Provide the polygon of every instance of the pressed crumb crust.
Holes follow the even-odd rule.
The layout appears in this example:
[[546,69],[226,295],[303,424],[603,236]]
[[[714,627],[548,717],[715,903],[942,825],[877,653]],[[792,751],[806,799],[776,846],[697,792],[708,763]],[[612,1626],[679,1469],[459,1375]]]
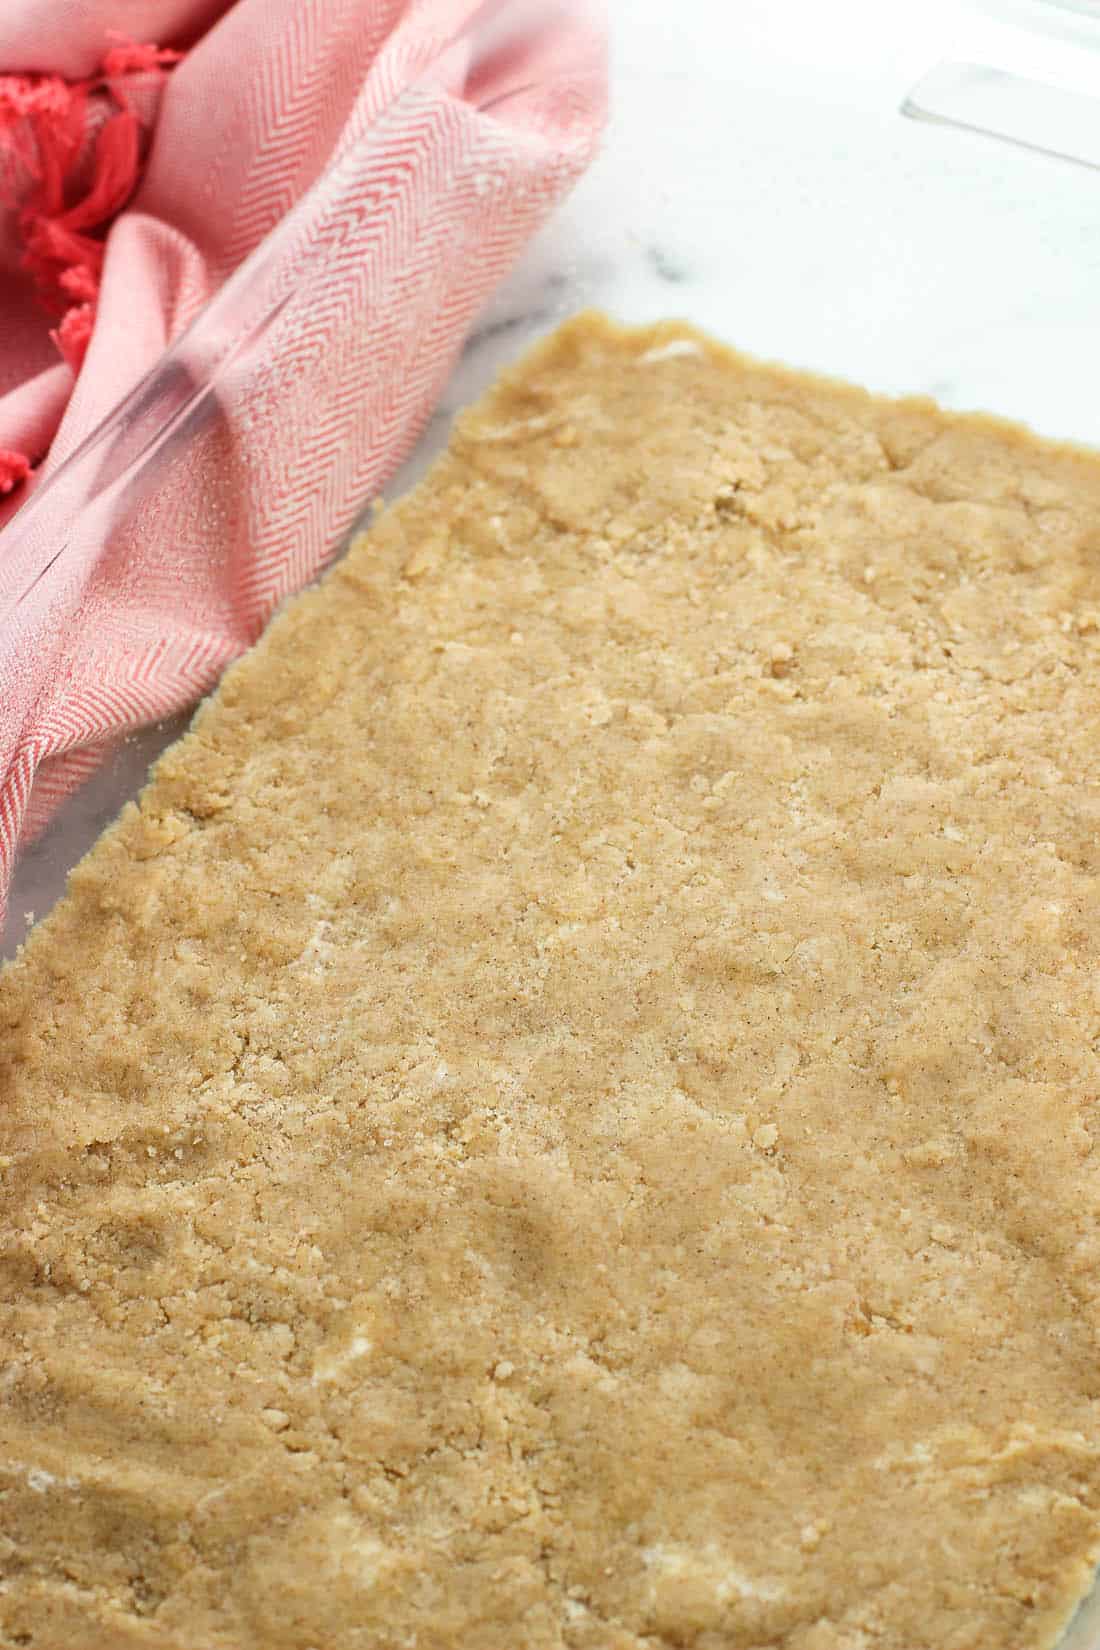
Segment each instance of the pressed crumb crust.
[[1100,1001],[1100,456],[740,359],[679,324],[628,332],[588,315],[549,339],[460,421],[447,457],[235,666],[0,980],[0,1644],[82,1650],[760,1650],[1047,1650],[1100,1553],[1097,1165]]

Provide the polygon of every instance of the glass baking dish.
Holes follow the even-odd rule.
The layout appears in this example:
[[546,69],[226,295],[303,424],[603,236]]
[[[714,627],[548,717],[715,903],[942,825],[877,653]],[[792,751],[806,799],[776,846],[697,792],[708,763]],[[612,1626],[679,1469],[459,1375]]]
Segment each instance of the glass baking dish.
[[[471,337],[446,393],[415,451],[384,491],[392,499],[413,484],[444,445],[451,418],[536,338],[579,309],[596,305],[623,321],[687,318],[747,352],[861,382],[880,393],[928,395],[951,407],[983,409],[1025,422],[1042,433],[1100,445],[1100,231],[1092,172],[973,132],[906,121],[899,110],[910,85],[957,44],[934,33],[942,9],[915,23],[901,49],[861,46],[854,61],[814,61],[814,7],[806,0],[769,24],[732,15],[721,25],[735,51],[713,50],[722,72],[702,73],[686,51],[662,69],[631,51],[625,6],[610,132],[601,158],[495,297]],[[151,759],[187,725],[188,711],[130,735],[18,858],[2,952],[9,956],[62,892],[69,870],[143,781]],[[202,363],[196,356],[184,395],[146,404],[129,430],[124,491],[110,506],[130,526],[156,506],[188,441],[202,439]],[[1100,1592],[1079,1613],[1060,1650],[1093,1650],[1100,1645]],[[985,6],[971,16],[967,52],[982,48],[983,11],[988,17],[990,56],[1010,69],[996,7]],[[845,0],[828,13],[831,38],[849,42],[869,12],[858,0]],[[221,340],[237,366],[247,371],[247,338]],[[1009,35],[1022,32],[1037,7],[1015,7]],[[57,549],[44,539],[38,550],[43,578]],[[21,524],[18,515],[0,538],[0,550]]]

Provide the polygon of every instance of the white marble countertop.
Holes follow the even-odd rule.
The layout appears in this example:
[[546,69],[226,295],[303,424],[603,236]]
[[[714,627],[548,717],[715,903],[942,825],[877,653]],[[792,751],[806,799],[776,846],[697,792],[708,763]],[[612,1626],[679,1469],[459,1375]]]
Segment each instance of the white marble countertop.
[[[981,61],[1077,89],[1093,90],[1100,70],[1100,23],[1035,0],[675,0],[607,0],[613,30],[614,112],[605,153],[493,302],[414,461],[393,484],[398,491],[442,444],[451,413],[527,343],[565,314],[594,303],[629,321],[685,316],[747,351],[858,380],[884,392],[932,394],[951,406],[981,408],[1023,419],[1046,433],[1100,443],[1100,173],[975,135],[904,120],[898,106],[913,82],[943,57]],[[26,912],[48,910],[70,866],[134,787],[159,736],[135,740],[71,805],[22,866],[13,894],[8,948],[23,936]]]
[[[1093,0],[878,0],[754,0],[726,4],[720,0],[608,0],[617,70],[667,70],[714,75],[729,82],[811,95],[829,95],[866,109],[895,108],[912,82],[940,57],[987,61],[993,65],[1087,92],[1097,91],[1096,51],[1100,48],[1100,4]],[[1091,4],[1096,20],[1086,15]]]
[[[1076,90],[1100,91],[1100,3],[1096,22],[1044,0],[829,0],[749,0],[743,4],[696,0],[609,0],[614,40],[615,112],[606,153],[501,301],[502,312],[517,320],[525,300],[546,311],[574,304],[579,294],[635,320],[682,313],[748,351],[853,378],[883,391],[929,393],[951,406],[980,408],[1022,419],[1045,433],[1100,442],[1100,173],[976,134],[904,120],[898,106],[915,81],[942,59],[977,61]],[[555,279],[569,286],[548,304]]]

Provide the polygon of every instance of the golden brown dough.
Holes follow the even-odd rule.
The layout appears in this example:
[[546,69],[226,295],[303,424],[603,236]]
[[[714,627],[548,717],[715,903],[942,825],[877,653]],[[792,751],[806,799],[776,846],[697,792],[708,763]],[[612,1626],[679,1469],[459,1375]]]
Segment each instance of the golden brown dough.
[[625,332],[587,316],[550,339],[461,421],[447,458],[237,665],[0,980],[0,1643],[96,1650],[1046,1650],[1100,1557],[1097,1130],[1100,1125],[1100,459],[995,423],[886,400],[735,357],[680,325]]

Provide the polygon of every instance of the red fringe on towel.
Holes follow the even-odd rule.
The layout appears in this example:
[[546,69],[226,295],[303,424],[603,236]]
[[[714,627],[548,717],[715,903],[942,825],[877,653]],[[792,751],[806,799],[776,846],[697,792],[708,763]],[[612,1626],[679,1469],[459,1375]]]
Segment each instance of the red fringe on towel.
[[[92,334],[106,232],[133,192],[141,170],[141,124],[129,92],[136,77],[144,84],[162,79],[183,54],[123,39],[106,52],[100,74],[71,82],[54,75],[0,75],[0,203],[15,211],[22,248],[20,265],[32,278],[42,304],[60,319],[50,336],[74,373],[79,371]],[[116,107],[96,135],[89,185],[73,202],[73,177],[84,151],[88,100],[92,93],[105,93]],[[0,450],[0,497],[9,493],[30,474],[31,462],[22,454]]]

